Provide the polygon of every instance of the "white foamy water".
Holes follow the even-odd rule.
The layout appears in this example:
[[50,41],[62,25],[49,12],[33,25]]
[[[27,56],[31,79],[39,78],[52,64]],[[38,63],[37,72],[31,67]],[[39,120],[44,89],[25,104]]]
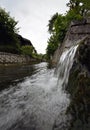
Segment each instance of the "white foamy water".
[[[69,50],[65,51],[62,55],[59,62],[59,66],[57,72],[57,76],[54,75],[54,69],[49,70],[48,68],[47,70],[47,63],[42,63],[35,65],[34,66],[35,72],[31,75],[33,76],[28,76],[20,83],[14,86],[10,86],[9,88],[4,90],[0,92],[0,130],[56,130],[56,127],[56,125],[60,127],[57,130],[67,130],[69,129],[65,127],[68,126],[68,119],[65,113],[67,107],[69,103],[69,99],[68,94],[64,93],[62,89],[62,84],[64,83],[66,84],[68,80],[69,73],[73,60],[74,54],[75,56],[76,47],[74,47]],[[58,81],[58,86],[57,84]]]
[[73,64],[73,60],[75,55],[75,53],[77,49],[78,45],[74,46],[70,47],[72,48],[67,49],[63,52],[61,56],[56,70],[55,73],[59,80],[58,84],[60,84],[58,85],[63,87],[63,88],[67,85],[68,81],[69,75],[70,70]]

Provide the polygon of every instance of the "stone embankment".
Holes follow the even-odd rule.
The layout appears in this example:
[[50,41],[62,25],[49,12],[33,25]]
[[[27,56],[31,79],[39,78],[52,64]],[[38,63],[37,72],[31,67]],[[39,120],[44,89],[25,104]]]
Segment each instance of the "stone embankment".
[[87,37],[90,37],[90,18],[87,18],[89,19],[85,19],[80,21],[75,21],[71,23],[70,27],[69,27],[65,38],[63,43],[61,43],[63,44],[59,46],[54,55],[52,60],[52,64],[55,66],[56,66],[59,60],[61,53],[62,55],[62,50],[63,52],[65,48],[66,49],[72,46],[73,45],[77,44],[78,43]]
[[29,63],[35,61],[35,59],[34,59],[29,56],[20,55],[9,53],[4,52],[0,52],[0,64],[11,64],[24,63],[22,64],[27,63]]

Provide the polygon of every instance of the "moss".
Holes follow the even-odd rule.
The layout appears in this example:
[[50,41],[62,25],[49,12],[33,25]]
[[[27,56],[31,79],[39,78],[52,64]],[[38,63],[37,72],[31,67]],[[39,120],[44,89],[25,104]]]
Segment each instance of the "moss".
[[[77,86],[78,82],[77,78],[79,73],[80,73],[80,67],[76,65],[74,66],[73,67],[73,68],[71,72],[70,73],[68,85],[67,85],[66,89],[71,95],[72,96],[73,96]],[[75,64],[75,63],[74,62],[74,64]],[[77,67],[76,68],[76,66],[77,66]]]
[[[67,113],[70,113],[72,116],[71,125],[70,130],[77,130],[75,129],[81,130],[81,129],[85,130],[89,130],[90,129],[90,44],[89,46],[88,41],[85,41],[81,43],[79,47],[77,53],[75,57],[75,60],[72,68],[70,73],[69,80],[66,90],[70,93],[71,97],[71,101],[69,106],[67,110]],[[88,125],[89,123],[88,127],[89,126],[87,129],[87,123]]]
[[73,96],[71,100],[71,102],[67,110],[67,114],[69,112],[72,116],[71,126],[71,130],[73,130],[74,126],[75,128],[74,124],[75,126],[77,121],[78,122],[77,124],[79,123],[78,120],[81,122],[81,128],[88,123],[89,123],[90,109],[90,77],[88,77],[87,73],[81,73],[79,76],[78,74],[77,81],[78,79],[77,86],[75,86],[75,90],[73,94]]

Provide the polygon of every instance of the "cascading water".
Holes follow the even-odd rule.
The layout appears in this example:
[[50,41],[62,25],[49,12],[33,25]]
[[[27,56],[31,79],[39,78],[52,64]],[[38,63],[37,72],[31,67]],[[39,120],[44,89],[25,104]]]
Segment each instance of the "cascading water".
[[[32,76],[27,76],[22,82],[12,86],[12,85],[7,89],[4,90],[0,92],[0,130],[68,130],[68,119],[65,113],[68,105],[69,103],[69,99],[67,94],[62,90],[63,84],[66,85],[68,81],[69,72],[71,67],[73,63],[73,59],[77,48],[79,46],[75,46],[63,52],[56,70],[56,74],[57,76],[54,75],[54,71],[53,69],[51,70],[47,69],[47,63],[41,63],[33,66],[34,70],[35,70]],[[57,84],[58,81],[58,86]]]
[[64,90],[66,85],[67,85],[68,81],[69,73],[71,68],[73,64],[73,60],[75,55],[75,53],[77,49],[78,45],[75,46],[73,46],[70,48],[65,50],[62,54],[60,58],[59,62],[57,66],[57,68],[55,72],[56,76],[57,76],[59,81],[58,80],[58,85],[63,87]]
[[[68,98],[66,93],[66,96],[64,91],[66,86],[68,82],[69,74],[71,68],[73,64],[73,60],[77,49],[78,45],[75,46],[73,46],[70,48],[65,50],[62,54],[60,58],[59,62],[55,71],[56,78],[57,76],[58,78],[56,89],[61,93],[63,93],[63,95],[67,98]],[[65,112],[69,104],[69,102],[67,103],[67,99],[64,100],[66,100],[66,104],[67,104],[64,111],[63,112],[62,114],[58,115],[57,120],[55,122],[55,126],[54,130],[68,130],[70,123],[71,118],[69,114],[68,117],[64,112]]]

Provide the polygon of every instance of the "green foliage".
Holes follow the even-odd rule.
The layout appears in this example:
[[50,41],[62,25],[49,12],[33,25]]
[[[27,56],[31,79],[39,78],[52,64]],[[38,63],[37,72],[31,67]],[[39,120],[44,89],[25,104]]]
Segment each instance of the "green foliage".
[[20,53],[20,49],[10,45],[0,45],[0,52],[4,52],[11,53],[19,54]]
[[[58,44],[55,36],[52,35],[49,39],[48,42],[47,51],[46,49],[47,53],[48,59],[50,59],[50,56],[51,58],[58,46]],[[56,43],[55,44],[55,42],[56,42]]]
[[45,61],[46,61],[46,56],[45,55],[40,53],[41,54],[33,53],[32,54],[32,58],[37,60],[38,62]]
[[46,51],[46,53],[48,57],[49,60],[51,56],[52,57],[59,44],[61,44],[63,41],[65,37],[67,30],[68,27],[71,22],[71,21],[76,20],[80,20],[84,18],[85,17],[90,16],[90,0],[70,0],[68,4],[67,5],[69,8],[68,12],[64,15],[56,13],[53,15],[49,21],[48,27],[48,31],[50,34],[50,38],[48,40],[48,45]]
[[74,14],[77,15],[86,16],[90,10],[90,0],[70,0],[68,4],[67,5],[70,9],[71,12],[72,10],[76,13]]
[[64,16],[60,14],[59,14],[56,20],[55,21],[54,26],[55,30],[54,28],[54,34],[56,35],[57,41],[58,42],[60,43],[63,42],[67,29],[67,25],[68,25],[66,18],[66,16]]
[[26,45],[21,47],[21,52],[22,54],[32,56],[33,52],[33,47],[29,45]]
[[67,14],[66,16],[67,18],[68,23],[72,22],[70,21],[78,20],[82,20],[84,18],[79,14],[76,15],[75,11],[74,10],[70,10]]
[[53,15],[49,21],[48,28],[48,32],[51,34],[54,30],[54,24],[56,20],[58,17],[58,13],[57,13]]
[[19,41],[16,34],[18,31],[17,27],[16,29],[17,22],[13,19],[15,18],[10,17],[9,13],[7,13],[4,9],[0,8],[0,45],[2,46],[6,46],[11,45],[9,46],[15,47],[16,51],[19,51],[19,43],[18,45]]
[[[59,44],[63,42],[67,29],[68,23],[66,18],[67,17],[57,13],[53,16],[52,16],[51,20],[49,20],[48,28],[50,28],[48,30],[51,35],[49,39],[48,38],[48,43],[47,50],[46,48],[48,58],[50,59],[50,57],[52,57]],[[50,23],[51,21],[51,25]]]

